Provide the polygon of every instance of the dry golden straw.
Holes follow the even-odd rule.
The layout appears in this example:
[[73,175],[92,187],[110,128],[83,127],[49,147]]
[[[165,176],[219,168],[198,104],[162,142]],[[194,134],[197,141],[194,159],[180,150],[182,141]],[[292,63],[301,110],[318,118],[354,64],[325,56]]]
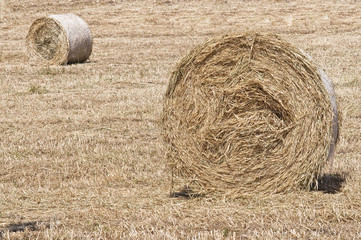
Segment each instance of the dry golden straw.
[[31,57],[33,57],[37,62],[41,62],[47,64],[53,64],[58,65],[82,62],[86,61],[89,57],[92,51],[92,40],[91,33],[86,23],[79,17],[73,14],[65,14],[63,15],[51,15],[48,17],[37,19],[31,26],[26,39],[28,51]]
[[167,151],[167,160],[176,178],[174,182],[181,186],[188,185],[195,193],[221,195],[232,197],[240,197],[252,194],[280,193],[300,189],[309,189],[316,181],[328,159],[332,158],[338,135],[338,123],[336,102],[331,82],[322,70],[318,70],[314,62],[299,49],[271,34],[244,33],[240,35],[222,36],[207,42],[197,47],[187,56],[183,58],[173,73],[165,96],[163,117],[164,139]]

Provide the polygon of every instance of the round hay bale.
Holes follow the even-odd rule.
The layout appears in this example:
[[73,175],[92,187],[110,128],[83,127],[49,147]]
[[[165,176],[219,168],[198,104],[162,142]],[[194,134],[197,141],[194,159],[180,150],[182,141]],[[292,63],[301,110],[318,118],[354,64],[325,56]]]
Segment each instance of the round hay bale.
[[79,17],[73,14],[63,14],[61,15],[52,15],[35,20],[31,26],[26,39],[27,48],[30,55],[32,57],[37,61],[46,64],[52,64],[59,65],[83,62],[88,59],[92,51],[92,37],[88,25]]
[[338,115],[336,101],[331,81],[323,71],[318,69],[314,62],[301,51],[273,34],[244,33],[239,35],[229,35],[218,37],[198,46],[183,58],[172,75],[165,96],[163,111],[163,131],[167,162],[172,170],[172,186],[173,174],[180,186],[184,184],[196,194],[219,194],[231,197],[239,197],[252,194],[279,193],[302,189],[309,189],[316,181],[327,160],[332,158],[338,135]]

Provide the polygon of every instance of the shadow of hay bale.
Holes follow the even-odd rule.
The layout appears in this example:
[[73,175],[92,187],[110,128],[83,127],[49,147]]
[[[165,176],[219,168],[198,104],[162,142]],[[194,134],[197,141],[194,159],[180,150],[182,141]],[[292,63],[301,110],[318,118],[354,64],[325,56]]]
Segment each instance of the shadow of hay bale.
[[193,198],[204,197],[204,195],[203,194],[195,193],[189,186],[185,186],[181,191],[175,192],[171,192],[170,195],[171,198]]
[[51,224],[38,221],[33,221],[29,222],[24,222],[9,224],[5,226],[5,229],[0,229],[0,238],[1,240],[6,231],[7,232],[13,233],[16,232],[35,231],[42,230],[40,229],[50,228],[50,225]]
[[324,193],[330,194],[334,194],[340,192],[346,179],[345,174],[335,173],[337,174],[327,174],[323,175],[319,180],[318,178],[318,185],[317,189],[316,186],[313,186],[313,190],[316,191],[320,191]]

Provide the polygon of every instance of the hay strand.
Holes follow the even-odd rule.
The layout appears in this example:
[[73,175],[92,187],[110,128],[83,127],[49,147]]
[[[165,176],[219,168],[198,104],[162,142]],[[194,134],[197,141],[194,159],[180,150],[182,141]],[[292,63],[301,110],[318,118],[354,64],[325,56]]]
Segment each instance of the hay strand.
[[53,15],[35,20],[31,26],[28,34],[26,38],[27,48],[30,56],[39,63],[59,65],[84,62],[88,59],[92,51],[92,37],[88,25],[79,17],[73,14],[63,14],[59,15]]
[[338,122],[336,101],[331,81],[323,71],[318,69],[314,62],[301,51],[278,37],[270,34],[245,33],[243,34],[222,36],[211,40],[195,48],[190,54],[183,58],[172,75],[165,96],[163,114],[163,130],[168,163],[177,179],[179,187],[185,184],[199,194],[218,194],[234,197],[239,197],[257,193],[261,194],[286,192],[298,189],[309,189],[319,176],[324,165],[333,154],[338,135]]

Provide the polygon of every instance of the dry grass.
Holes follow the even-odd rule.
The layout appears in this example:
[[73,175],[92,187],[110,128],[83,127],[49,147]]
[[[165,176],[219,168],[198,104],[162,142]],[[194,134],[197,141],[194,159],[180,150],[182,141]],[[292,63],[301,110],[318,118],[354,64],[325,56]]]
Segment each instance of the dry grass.
[[[122,237],[129,239],[210,239],[258,239],[295,239],[361,239],[361,211],[360,144],[361,94],[360,90],[361,28],[361,3],[354,1],[328,1],[320,3],[313,1],[172,1],[18,1],[1,0],[0,30],[0,228],[4,239],[70,239],[118,239]],[[162,109],[162,100],[171,70],[184,54],[196,45],[219,34],[236,32],[240,30],[272,31],[307,51],[326,71],[335,83],[335,89],[342,112],[343,123],[334,163],[325,170],[321,191],[300,192],[243,200],[169,198],[169,173],[165,166],[159,123]],[[94,49],[89,63],[54,67],[29,66],[25,45],[25,37],[33,20],[51,13],[76,13],[88,23],[94,38]],[[26,231],[11,232],[7,230],[22,228]],[[18,222],[30,225],[16,228]]]

